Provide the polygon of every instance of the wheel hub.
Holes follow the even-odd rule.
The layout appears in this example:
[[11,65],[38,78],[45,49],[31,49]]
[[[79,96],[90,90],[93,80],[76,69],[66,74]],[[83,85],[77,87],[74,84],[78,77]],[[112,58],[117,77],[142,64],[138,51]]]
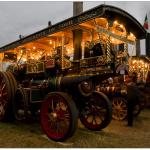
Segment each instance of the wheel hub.
[[54,121],[58,120],[56,121],[60,120],[63,120],[64,118],[64,113],[61,111],[56,111],[49,114],[49,119],[56,120]]
[[121,106],[116,106],[117,111],[118,110],[121,110]]
[[57,113],[53,112],[52,114],[53,118],[57,118]]
[[92,107],[91,111],[93,115],[96,115],[97,114],[97,110],[95,106],[92,106]]

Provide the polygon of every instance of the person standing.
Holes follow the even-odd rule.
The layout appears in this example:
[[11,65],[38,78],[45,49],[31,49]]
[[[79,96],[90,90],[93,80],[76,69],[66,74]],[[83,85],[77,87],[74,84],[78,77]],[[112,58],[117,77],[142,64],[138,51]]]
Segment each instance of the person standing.
[[137,81],[137,74],[134,72],[132,75],[132,80],[127,86],[127,116],[128,126],[133,126],[134,115],[133,111],[134,113],[134,108],[137,103],[139,103],[139,95],[140,91],[138,89],[136,85]]

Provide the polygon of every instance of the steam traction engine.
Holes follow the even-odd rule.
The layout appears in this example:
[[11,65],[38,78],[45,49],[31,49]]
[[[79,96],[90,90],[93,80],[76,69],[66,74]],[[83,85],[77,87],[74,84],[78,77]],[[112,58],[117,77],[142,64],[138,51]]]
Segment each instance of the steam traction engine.
[[[0,72],[0,96],[1,100],[0,111],[0,117],[1,121],[4,121],[12,119],[22,120],[26,118],[30,115],[33,115],[40,111],[41,126],[48,137],[56,141],[60,141],[72,136],[76,129],[77,125],[78,114],[81,121],[85,126],[87,128],[91,130],[99,130],[104,128],[110,123],[111,119],[111,106],[109,101],[106,95],[100,92],[94,91],[94,86],[98,80],[100,83],[100,81],[111,76],[111,69],[108,73],[106,69],[105,72],[92,71],[89,75],[85,71],[83,71],[82,67],[78,68],[78,72],[74,73],[74,69],[60,70],[56,63],[56,59],[50,59],[45,61],[35,62],[18,65],[11,65],[8,67],[6,72]],[[97,58],[88,59],[88,65],[89,65],[89,59],[93,63],[93,62],[97,62]],[[64,64],[69,63],[64,60]],[[84,66],[85,64],[86,60],[84,60]],[[79,63],[83,64],[83,62]]]
[[[121,76],[116,76],[118,77],[110,78],[104,81],[96,88],[98,92],[99,91],[104,92],[109,98],[112,103],[112,118],[120,121],[126,119],[127,115],[127,83],[125,82],[130,82],[132,81],[127,81],[129,78],[130,77],[126,76],[126,81],[122,81]],[[134,108],[134,116],[138,116],[140,114],[141,110],[145,108],[146,104],[146,102],[144,94],[145,89],[144,85],[137,85],[138,88],[140,93],[138,93],[140,96],[139,101],[138,99]]]
[[[136,116],[140,114],[141,110],[142,110],[146,107],[147,103],[148,95],[149,95],[147,91],[149,90],[148,83],[147,79],[148,80],[149,79],[148,75],[149,69],[149,59],[150,58],[141,56],[142,57],[130,57],[122,64],[117,67],[116,72],[116,76],[114,76],[103,81],[96,87],[97,91],[100,91],[104,93],[108,96],[112,103],[112,118],[116,120],[124,120],[127,116],[127,88],[128,84],[130,84],[134,82],[134,85],[138,88],[139,92],[139,100],[137,100],[137,102],[134,108],[134,115]],[[122,60],[124,56],[122,54],[118,54],[116,61],[120,61],[121,58]],[[122,70],[126,72],[122,75],[123,74],[117,74]]]
[[[79,117],[83,125],[90,130],[99,130],[105,128],[111,121],[112,112],[111,103],[106,95],[102,92],[96,90],[97,85],[101,85],[103,81],[111,77],[116,76],[116,69],[121,65],[127,65],[125,60],[128,56],[128,44],[135,46],[136,38],[141,39],[145,37],[145,31],[139,22],[126,12],[125,12],[118,8],[106,5],[101,5],[88,11],[46,28],[40,31],[0,48],[0,57],[3,65],[5,65],[5,59],[15,58],[18,61],[12,61],[5,72],[0,71],[0,120],[3,121],[15,119],[20,120],[26,119],[30,115],[34,116],[38,112],[40,112],[41,125],[43,130],[50,139],[57,141],[61,141],[73,135],[77,127],[78,116]],[[120,52],[123,56],[118,63],[117,61],[117,57]],[[122,70],[119,73],[124,74]],[[73,55],[74,59],[70,60]]]

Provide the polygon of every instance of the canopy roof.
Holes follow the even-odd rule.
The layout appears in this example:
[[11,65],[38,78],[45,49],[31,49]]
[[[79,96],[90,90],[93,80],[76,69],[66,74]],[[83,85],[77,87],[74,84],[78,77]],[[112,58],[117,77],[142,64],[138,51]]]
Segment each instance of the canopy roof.
[[142,25],[138,22],[135,18],[125,11],[119,8],[113,6],[105,5],[100,5],[96,7],[82,13],[78,15],[67,19],[54,25],[48,27],[37,32],[22,38],[18,40],[8,44],[0,48],[0,52],[3,52],[7,50],[15,48],[26,43],[32,42],[36,40],[47,36],[53,33],[60,31],[64,29],[87,21],[94,18],[101,17],[107,18],[107,20],[109,20],[110,27],[112,22],[116,20],[117,20],[123,24],[127,30],[127,32],[131,32],[135,35],[137,39],[141,39],[146,38],[146,32]]
[[106,15],[107,18],[113,20],[118,20],[122,22],[122,24],[124,24],[126,28],[127,30],[128,28],[128,32],[130,32],[134,33],[137,39],[141,39],[146,38],[146,32],[142,25],[138,22],[135,18],[125,11],[119,8],[112,6],[106,5],[101,6],[103,7],[104,12],[104,16]]

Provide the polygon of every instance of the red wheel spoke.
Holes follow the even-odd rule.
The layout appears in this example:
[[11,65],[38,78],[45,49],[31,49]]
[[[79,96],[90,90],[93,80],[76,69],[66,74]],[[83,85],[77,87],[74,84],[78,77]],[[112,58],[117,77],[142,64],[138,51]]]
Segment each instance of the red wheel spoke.
[[92,122],[93,125],[97,125],[96,118],[94,114]]
[[7,92],[3,93],[2,92],[2,96],[8,95],[7,94]]
[[70,119],[70,114],[69,113],[65,113],[64,116],[65,119]]
[[1,90],[3,91],[6,86],[6,84],[3,84]]

